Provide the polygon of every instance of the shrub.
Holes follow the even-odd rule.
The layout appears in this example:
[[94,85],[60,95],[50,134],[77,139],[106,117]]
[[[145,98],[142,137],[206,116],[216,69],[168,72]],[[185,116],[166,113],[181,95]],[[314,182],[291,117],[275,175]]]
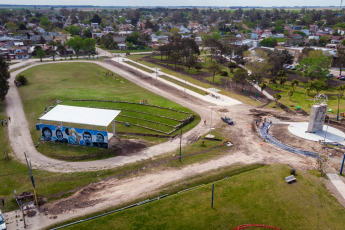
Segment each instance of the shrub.
[[19,84],[20,85],[26,85],[28,81],[26,77],[23,75],[19,75],[17,76],[16,76],[15,80],[16,78],[16,80]]
[[228,77],[229,75],[227,71],[223,71],[219,74],[222,76]]

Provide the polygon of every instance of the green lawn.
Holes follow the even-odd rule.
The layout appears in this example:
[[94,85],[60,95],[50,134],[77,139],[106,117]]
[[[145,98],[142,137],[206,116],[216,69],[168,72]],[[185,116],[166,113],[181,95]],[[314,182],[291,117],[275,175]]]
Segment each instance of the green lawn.
[[212,183],[192,190],[177,194],[146,204],[69,227],[66,229],[176,229],[230,229],[243,224],[263,224],[278,227],[284,229],[342,229],[345,225],[345,210],[325,187],[322,180],[310,172],[298,171],[297,182],[293,184],[287,184],[284,178],[289,175],[290,168],[283,165],[272,165],[263,167],[239,174],[226,179],[215,182],[214,208],[210,208]]
[[[311,107],[314,103],[314,98],[316,94],[316,91],[310,91],[310,95],[306,95],[306,91],[304,87],[307,83],[299,83],[299,86],[296,87],[296,90],[290,100],[288,93],[292,89],[291,82],[289,81],[285,83],[284,87],[280,87],[280,85],[268,84],[268,88],[269,87],[274,90],[279,90],[283,92],[279,93],[283,96],[279,101],[294,110],[298,104],[304,111],[310,112]],[[328,96],[328,108],[333,110],[333,113],[337,114],[336,113],[338,106],[338,91],[334,88],[330,88],[322,91],[320,91]],[[340,112],[345,112],[345,97],[340,99]],[[269,79],[265,79],[265,82],[268,83]],[[289,106],[294,106],[294,108]]]
[[[154,123],[158,122],[169,125],[175,126],[182,121],[175,121],[169,118],[181,120],[185,119],[190,115],[178,112],[180,110],[191,113],[191,111],[162,97],[156,95],[115,74],[114,76],[106,75],[107,71],[103,68],[95,64],[85,63],[59,63],[61,64],[44,65],[31,68],[22,73],[28,78],[29,84],[19,88],[26,116],[29,122],[30,128],[34,143],[37,143],[41,137],[40,132],[34,128],[38,118],[43,114],[45,107],[56,106],[56,99],[62,101],[62,104],[68,105],[115,109],[121,110],[121,114],[115,119],[118,121],[128,122],[132,124],[129,128],[121,123],[116,123],[116,131],[121,132],[159,134],[163,132],[170,132],[174,128],[165,125]],[[38,149],[42,153],[53,157],[57,155],[65,156],[69,155],[71,156],[98,155],[98,158],[104,158],[104,152],[108,152],[107,156],[113,156],[111,149],[88,148],[81,146],[73,146],[66,144],[57,144],[50,142],[46,143],[42,142]],[[88,101],[72,101],[72,99],[86,99],[136,102],[137,104]],[[172,108],[177,110],[177,112],[170,110],[143,105],[138,103],[144,99],[151,105],[158,105],[167,108]],[[195,113],[195,120],[182,129],[188,130],[192,128],[200,121],[200,117]],[[162,132],[157,132],[140,127],[133,126],[133,124],[154,128]],[[150,138],[150,145],[161,142],[165,139],[159,139],[154,140]],[[112,130],[111,125],[107,130]],[[144,136],[139,138],[145,140]],[[158,117],[165,116],[166,118]]]

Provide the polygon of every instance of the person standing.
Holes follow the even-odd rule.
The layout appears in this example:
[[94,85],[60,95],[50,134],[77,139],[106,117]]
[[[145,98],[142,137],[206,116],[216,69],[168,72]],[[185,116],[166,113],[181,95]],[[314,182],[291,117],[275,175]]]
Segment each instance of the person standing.
[[1,120],[1,124],[3,127],[3,120]]
[[3,207],[5,205],[4,198],[5,197],[1,196],[1,200]]
[[7,125],[7,119],[4,119],[5,125]]
[[8,116],[8,121],[11,122],[11,118],[9,117]]

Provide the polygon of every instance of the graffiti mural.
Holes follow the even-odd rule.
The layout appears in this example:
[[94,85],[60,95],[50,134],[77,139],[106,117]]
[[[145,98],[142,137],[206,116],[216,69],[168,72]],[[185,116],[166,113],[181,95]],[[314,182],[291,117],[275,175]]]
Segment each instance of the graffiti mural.
[[58,142],[62,143],[77,144],[87,146],[92,146],[97,147],[108,148],[108,133],[105,131],[90,130],[84,129],[57,126],[40,124],[40,128],[41,132],[42,140]]

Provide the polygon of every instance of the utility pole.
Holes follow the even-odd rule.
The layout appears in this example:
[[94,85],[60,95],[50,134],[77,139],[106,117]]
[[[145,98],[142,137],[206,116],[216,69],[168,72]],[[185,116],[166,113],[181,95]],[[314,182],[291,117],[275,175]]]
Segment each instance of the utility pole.
[[209,134],[211,138],[211,134],[212,124],[212,107],[211,109],[211,117],[210,130],[210,134]]
[[182,137],[182,130],[181,128],[180,142],[180,146],[179,159],[180,164],[181,162],[181,151]]
[[31,163],[31,161],[28,161],[26,153],[24,151],[24,153],[26,160],[26,161],[28,168],[29,171],[28,174],[29,175],[33,186],[35,199],[36,203],[36,205],[39,211],[39,207],[38,203],[36,190],[35,185],[33,174]]

